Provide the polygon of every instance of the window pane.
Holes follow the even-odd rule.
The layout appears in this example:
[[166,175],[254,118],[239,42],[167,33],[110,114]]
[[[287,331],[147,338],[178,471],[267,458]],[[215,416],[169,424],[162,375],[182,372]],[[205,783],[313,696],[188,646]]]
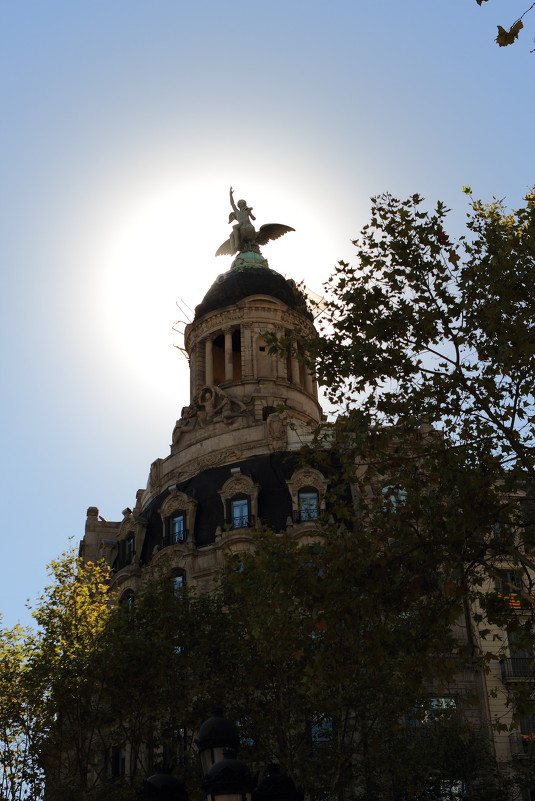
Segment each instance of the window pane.
[[249,503],[247,498],[235,499],[231,501],[231,506],[232,524],[234,528],[238,528],[247,527],[249,524]]
[[300,518],[301,521],[314,520],[318,520],[319,508],[319,498],[317,490],[300,490],[298,494],[298,499]]
[[172,544],[184,542],[185,528],[185,517],[183,513],[180,513],[170,519],[170,538]]

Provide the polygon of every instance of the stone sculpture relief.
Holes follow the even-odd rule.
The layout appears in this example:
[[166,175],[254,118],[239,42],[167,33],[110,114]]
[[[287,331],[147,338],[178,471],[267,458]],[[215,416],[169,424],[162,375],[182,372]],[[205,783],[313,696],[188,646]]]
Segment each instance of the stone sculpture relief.
[[269,448],[273,452],[286,450],[288,441],[287,422],[283,415],[276,412],[270,415],[267,419],[267,435]]
[[173,445],[177,444],[183,434],[198,427],[203,427],[212,423],[222,422],[230,426],[239,418],[244,416],[247,412],[245,404],[239,400],[231,397],[216,385],[204,386],[197,394],[189,406],[183,407],[181,417],[177,422],[174,429],[172,439]]

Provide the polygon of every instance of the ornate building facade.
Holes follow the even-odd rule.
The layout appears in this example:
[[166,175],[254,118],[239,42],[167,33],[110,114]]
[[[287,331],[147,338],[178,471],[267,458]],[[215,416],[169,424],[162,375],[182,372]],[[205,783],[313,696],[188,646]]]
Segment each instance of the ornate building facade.
[[[145,565],[161,562],[176,574],[176,580],[208,589],[227,552],[247,548],[252,542],[252,531],[262,524],[279,531],[290,526],[297,536],[308,536],[325,504],[326,481],[316,469],[297,469],[297,459],[291,457],[311,438],[311,430],[322,418],[315,379],[300,357],[300,338],[313,330],[312,316],[295,284],[270,269],[259,252],[240,253],[229,271],[219,276],[195,311],[194,319],[185,330],[185,344],[190,362],[190,400],[173,429],[170,455],[152,462],[147,488],[137,491],[134,509],[126,508],[122,522],[103,522],[96,507],[89,507],[80,553],[88,562],[104,558],[113,571],[112,583],[120,598],[137,590]],[[265,339],[266,331],[294,340],[287,359],[272,355]]]
[[[80,553],[86,561],[105,560],[112,570],[111,582],[120,600],[132,599],[142,582],[144,570],[149,564],[163,566],[179,587],[184,583],[209,591],[223,565],[226,553],[252,548],[255,529],[264,525],[276,531],[289,530],[300,541],[309,542],[318,534],[318,520],[325,509],[327,484],[323,475],[311,466],[303,468],[297,454],[311,439],[313,429],[322,419],[315,378],[306,366],[300,341],[313,332],[313,320],[305,299],[293,282],[272,271],[256,247],[239,253],[229,270],[218,277],[196,309],[193,321],[185,329],[185,347],[190,361],[190,398],[173,430],[169,455],[152,462],[147,487],[137,491],[134,509],[125,509],[122,521],[104,522],[97,507],[89,507]],[[498,717],[508,724],[512,714],[503,701],[507,684],[516,681],[535,681],[532,659],[525,655],[515,657],[512,647],[509,658],[495,663],[488,674],[468,669],[457,677],[455,692],[480,698],[471,714],[474,724],[491,732],[491,722]],[[527,759],[535,733],[522,731],[492,735],[498,762]],[[271,332],[291,343],[286,357],[271,353],[265,332]],[[472,636],[469,613],[456,632],[460,641],[467,643]],[[437,710],[451,703],[453,694],[436,698]],[[503,646],[503,638],[496,639],[496,650]]]

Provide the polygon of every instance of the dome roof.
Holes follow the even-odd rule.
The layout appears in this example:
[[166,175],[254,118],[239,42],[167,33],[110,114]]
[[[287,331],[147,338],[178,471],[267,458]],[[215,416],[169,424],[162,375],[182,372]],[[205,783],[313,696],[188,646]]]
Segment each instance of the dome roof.
[[290,308],[300,313],[312,321],[313,317],[306,305],[306,300],[304,296],[298,289],[294,281],[285,279],[282,275],[270,269],[266,260],[258,253],[248,252],[238,254],[229,271],[220,275],[207,292],[203,300],[195,309],[195,321],[211,311],[235,304],[248,296],[261,294],[271,296],[280,300]]

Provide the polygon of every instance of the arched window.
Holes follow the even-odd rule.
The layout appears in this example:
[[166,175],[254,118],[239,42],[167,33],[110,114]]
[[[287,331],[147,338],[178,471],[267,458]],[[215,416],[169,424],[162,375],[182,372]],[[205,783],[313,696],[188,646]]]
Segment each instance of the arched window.
[[240,468],[231,468],[231,477],[218,492],[224,505],[225,526],[233,530],[254,527],[257,509],[259,485],[255,483],[249,476],[242,474]]
[[303,468],[295,472],[290,480],[286,482],[292,499],[292,515],[294,523],[310,523],[318,520],[321,513],[325,513],[325,496],[328,482],[318,470],[311,468]]
[[175,569],[171,575],[172,586],[174,594],[179,595],[185,587],[186,579],[184,570],[179,569]]
[[194,527],[197,502],[185,493],[178,490],[176,486],[169,487],[169,494],[163,503],[159,510],[163,525],[163,547],[183,544],[187,541],[190,531],[193,532]]
[[319,493],[317,489],[311,486],[302,488],[298,492],[298,514],[299,522],[317,520],[319,516]]
[[119,605],[123,608],[129,611],[133,610],[134,607],[135,597],[134,593],[132,589],[127,589],[121,596],[119,600]]

